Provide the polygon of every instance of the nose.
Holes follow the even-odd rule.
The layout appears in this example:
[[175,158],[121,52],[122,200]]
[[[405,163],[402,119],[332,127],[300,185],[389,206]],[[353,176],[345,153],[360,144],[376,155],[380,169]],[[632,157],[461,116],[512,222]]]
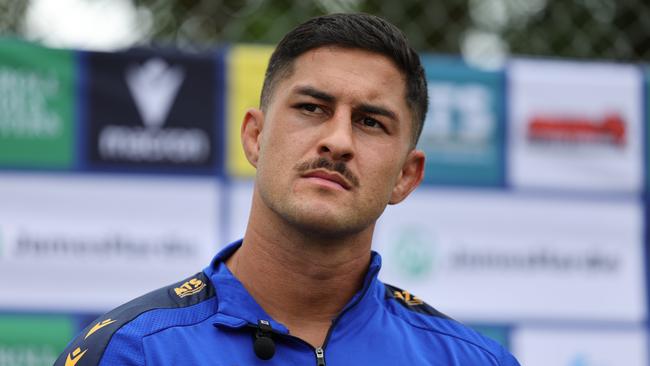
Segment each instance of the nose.
[[322,137],[319,142],[318,151],[320,156],[328,157],[335,161],[342,161],[346,162],[351,160],[354,156],[353,139],[353,127],[351,119],[351,114],[341,110],[335,114],[329,120],[322,124],[323,128],[323,132]]

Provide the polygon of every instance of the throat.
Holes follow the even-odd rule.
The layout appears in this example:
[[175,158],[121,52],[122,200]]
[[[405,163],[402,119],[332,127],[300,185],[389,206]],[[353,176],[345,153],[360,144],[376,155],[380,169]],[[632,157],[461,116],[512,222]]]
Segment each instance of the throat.
[[347,261],[342,261],[336,265],[316,260],[314,256],[297,256],[276,246],[266,247],[245,239],[243,244],[226,262],[227,267],[271,318],[287,327],[292,335],[302,339],[316,348],[322,346],[333,321],[343,308],[361,288],[370,260],[370,251],[365,255],[354,257],[350,256]]
[[308,343],[315,348],[323,347],[332,324],[331,320],[330,322],[316,322],[308,324],[299,324],[304,322],[299,322],[291,324],[285,324],[289,330],[292,336],[299,338]]

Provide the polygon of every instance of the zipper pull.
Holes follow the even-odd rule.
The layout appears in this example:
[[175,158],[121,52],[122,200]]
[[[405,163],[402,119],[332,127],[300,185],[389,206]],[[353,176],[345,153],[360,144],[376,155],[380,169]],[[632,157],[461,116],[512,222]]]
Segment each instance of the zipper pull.
[[317,362],[317,366],[326,366],[325,361],[324,354],[324,350],[320,347],[319,347],[315,349],[316,358]]

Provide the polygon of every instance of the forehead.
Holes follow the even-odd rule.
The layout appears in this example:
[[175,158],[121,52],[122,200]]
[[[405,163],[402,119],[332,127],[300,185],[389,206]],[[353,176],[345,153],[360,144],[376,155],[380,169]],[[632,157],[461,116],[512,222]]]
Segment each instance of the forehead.
[[406,80],[403,74],[388,57],[369,51],[331,46],[317,48],[306,52],[294,60],[289,70],[278,82],[276,93],[285,94],[298,87],[307,85],[332,94],[339,98],[359,99],[366,102],[377,101],[390,104],[394,109],[399,109],[400,117],[408,118],[410,115],[406,101]]

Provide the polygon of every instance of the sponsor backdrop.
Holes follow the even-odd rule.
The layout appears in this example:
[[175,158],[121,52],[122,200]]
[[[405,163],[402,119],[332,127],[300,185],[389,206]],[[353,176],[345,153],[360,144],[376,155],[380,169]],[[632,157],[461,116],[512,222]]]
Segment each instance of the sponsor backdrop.
[[75,101],[74,96],[75,91],[74,54],[69,51],[45,49],[19,41],[5,40],[0,48],[0,165],[19,168],[36,167],[58,169],[71,168],[73,161],[73,133]]
[[642,366],[647,365],[648,353],[648,340],[647,333],[644,329],[635,327],[618,329],[591,327],[573,328],[569,327],[557,329],[530,327],[521,327],[512,333],[512,346],[522,365],[531,366],[563,365],[570,366],[600,366],[613,365]]
[[79,121],[85,133],[81,138],[86,148],[81,152],[89,169],[106,169],[138,171],[149,170],[179,171],[213,173],[221,158],[217,130],[221,131],[221,103],[216,103],[218,93],[223,93],[223,88],[215,74],[221,72],[215,64],[219,57],[155,53],[143,49],[121,53],[82,53],[83,67],[83,96],[86,102]]
[[497,320],[503,322],[565,320],[640,322],[646,320],[642,208],[636,200],[608,202],[584,199],[568,199],[501,192],[485,192],[423,188],[418,191],[404,203],[389,207],[380,220],[373,243],[379,251],[386,254],[382,275],[387,282],[408,283],[411,291],[445,311],[463,319],[483,322]]
[[641,192],[643,179],[642,175],[643,155],[642,151],[643,127],[643,99],[641,70],[636,67],[627,65],[595,64],[522,60],[512,62],[508,78],[510,90],[508,163],[511,183],[514,188],[566,189],[586,191]]
[[252,177],[255,173],[254,169],[247,161],[240,144],[240,126],[247,109],[259,106],[261,92],[266,66],[274,47],[255,45],[239,45],[231,47],[227,57],[228,74],[227,79],[227,139],[226,143],[228,155],[227,164],[228,174],[237,177]]
[[7,366],[50,366],[63,348],[67,345],[69,339],[75,335],[78,327],[72,317],[59,315],[0,315],[0,365]]
[[467,66],[459,59],[425,56],[423,60],[428,81],[430,104],[422,134],[418,145],[427,155],[425,182],[454,185],[468,185],[499,186],[503,184],[503,169],[504,93],[504,73],[481,71]]
[[[428,154],[425,184],[402,204],[389,207],[377,225],[373,247],[383,255],[382,279],[405,289],[510,348],[525,365],[564,366],[648,365],[647,170],[648,72],[640,66],[551,60],[512,60],[503,70],[478,70],[456,58],[424,55],[431,105],[419,147]],[[251,199],[253,170],[239,148],[239,126],[247,108],[256,107],[271,46],[234,45],[214,52],[186,54],[171,50],[138,49],[112,53],[95,53],[47,49],[14,40],[0,40],[0,365],[49,365],[70,338],[99,314],[137,295],[190,276],[205,266],[220,247],[243,236]]]
[[[100,312],[158,287],[174,282],[202,268],[213,254],[220,237],[218,230],[219,187],[217,182],[203,178],[169,178],[94,176],[54,176],[31,174],[0,174],[0,228],[3,248],[0,257],[0,300],[3,307],[19,310],[95,311]],[[21,281],[20,296],[16,296],[16,288],[10,284],[18,279]]]

